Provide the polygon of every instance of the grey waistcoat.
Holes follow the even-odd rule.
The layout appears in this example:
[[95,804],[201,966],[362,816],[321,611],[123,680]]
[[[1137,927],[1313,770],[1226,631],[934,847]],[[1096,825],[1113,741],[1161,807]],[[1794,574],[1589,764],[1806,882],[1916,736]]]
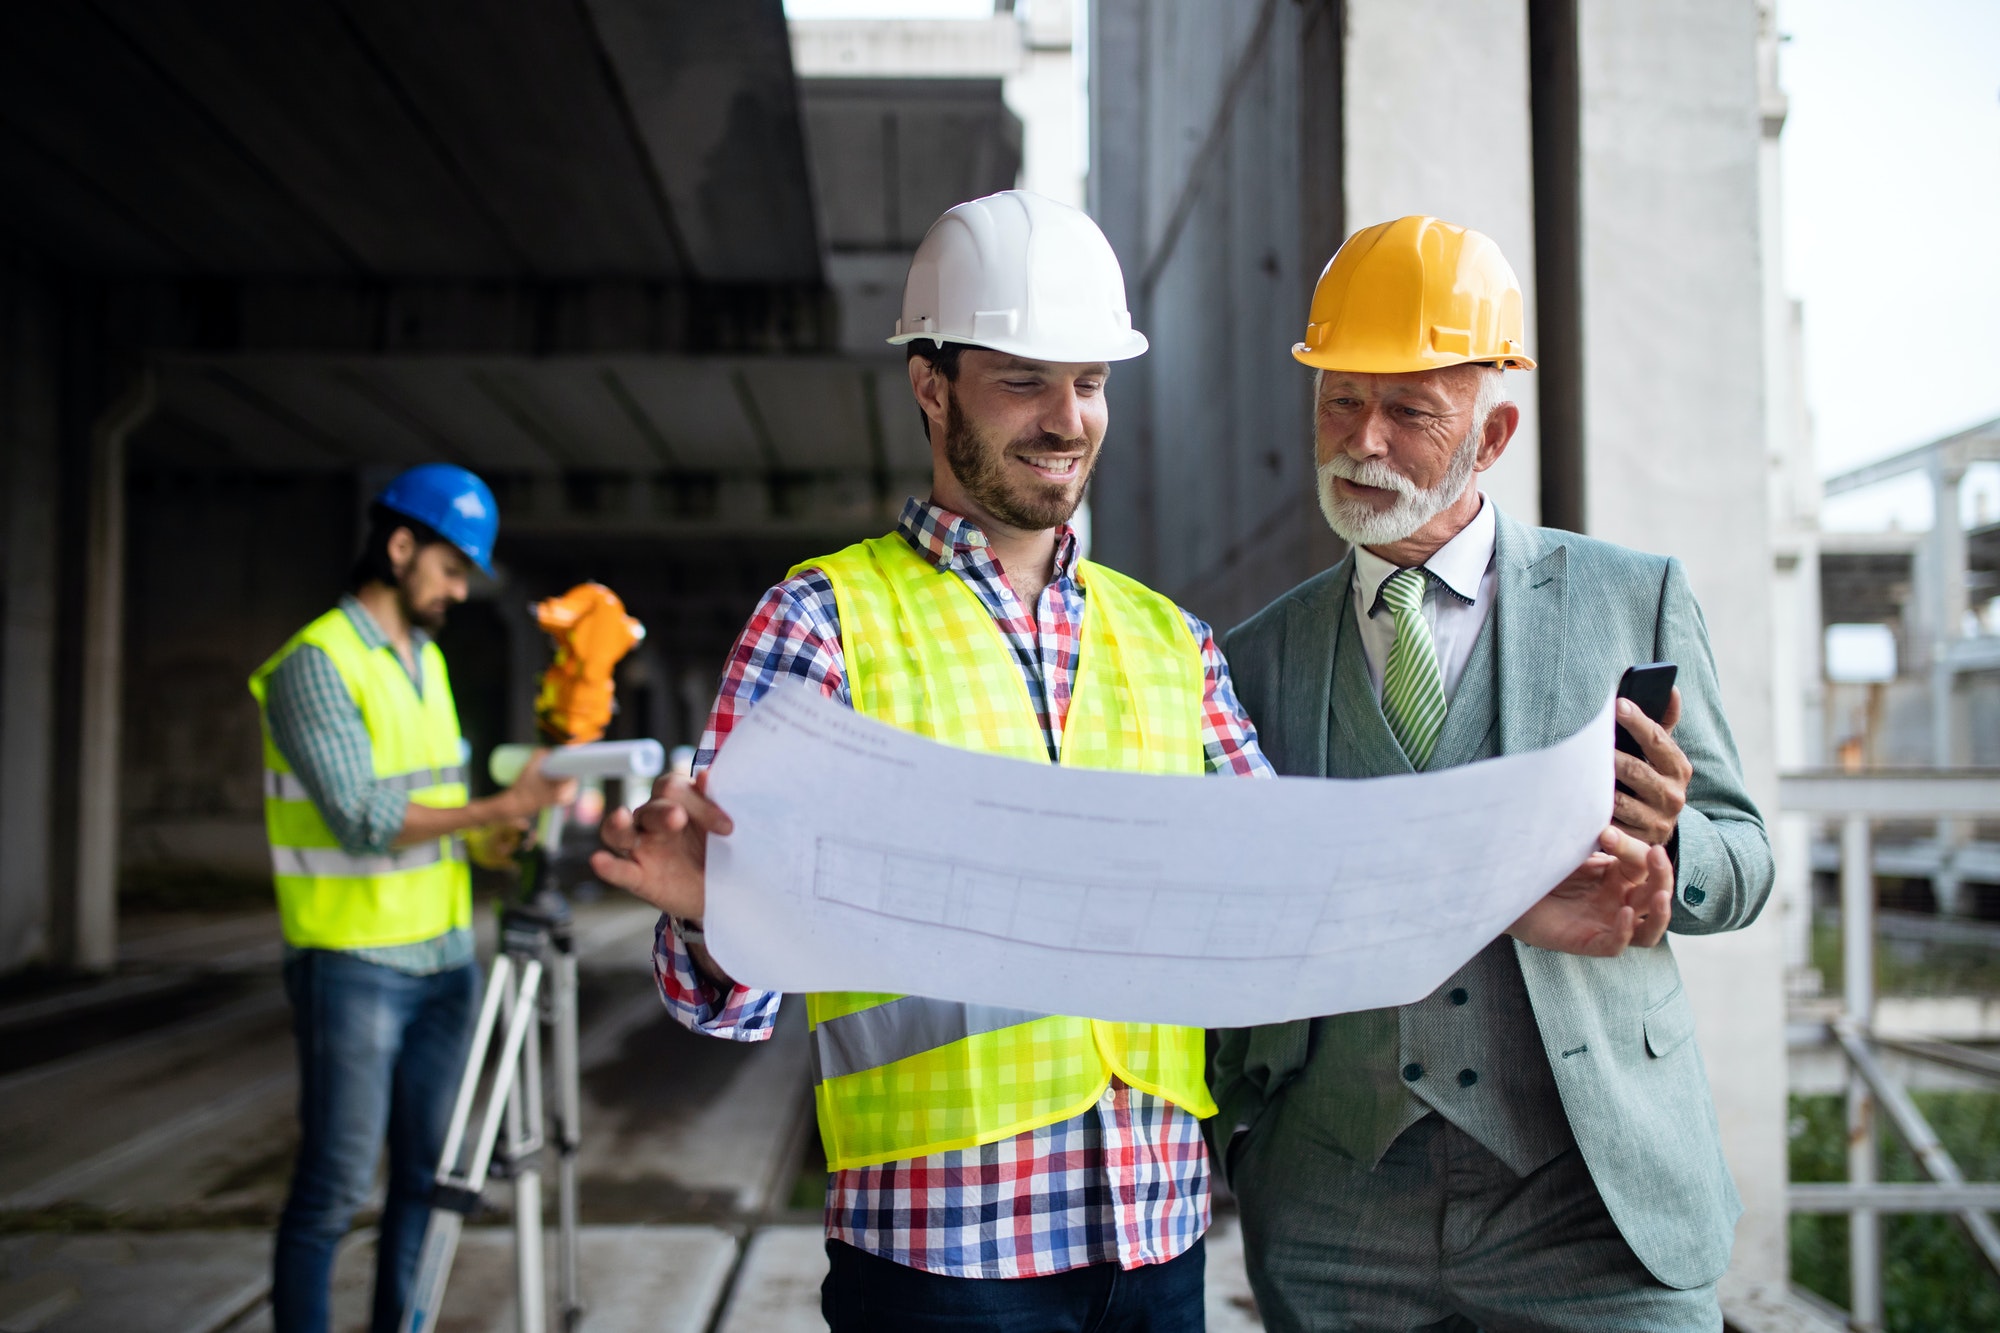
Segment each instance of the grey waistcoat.
[[[1314,1094],[1297,1100],[1317,1104],[1319,1123],[1337,1128],[1344,1152],[1372,1165],[1402,1131],[1433,1109],[1469,1134],[1518,1174],[1525,1175],[1574,1144],[1510,939],[1502,937],[1486,948],[1426,1000],[1402,1008],[1322,1018],[1314,1022],[1312,1058],[1301,1077]],[[1411,771],[1374,694],[1352,614],[1341,622],[1332,694],[1328,771],[1365,777]],[[1499,754],[1494,616],[1488,615],[1454,695],[1429,766],[1435,771]]]

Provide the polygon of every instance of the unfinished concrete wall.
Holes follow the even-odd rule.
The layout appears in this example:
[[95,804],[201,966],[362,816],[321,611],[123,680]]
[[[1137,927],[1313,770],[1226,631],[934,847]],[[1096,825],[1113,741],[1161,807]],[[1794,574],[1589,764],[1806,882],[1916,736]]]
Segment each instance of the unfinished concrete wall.
[[1135,0],[1101,0],[1093,12],[1093,209],[1121,255],[1137,325],[1154,340],[1150,355],[1115,368],[1111,387],[1112,427],[1093,497],[1096,554],[1174,594],[1224,628],[1317,568],[1334,551],[1312,500],[1308,375],[1288,354],[1303,327],[1312,281],[1338,241],[1337,211],[1325,203],[1338,188],[1331,136],[1339,78],[1334,8],[1326,4],[1148,5]]
[[[1770,584],[1758,162],[1757,8],[1736,0],[1690,0],[1669,10],[1600,0],[1579,0],[1586,517],[1591,534],[1681,558],[1706,615],[1723,694],[1752,795],[1769,815],[1776,811],[1770,623]],[[1787,1267],[1782,939],[1775,913],[1746,932],[1675,943],[1696,1011],[1732,1166],[1749,1209],[1738,1235],[1737,1272],[1779,1278]]]
[[343,589],[355,539],[357,505],[353,480],[342,474],[270,474],[166,472],[138,468],[130,478],[124,693],[122,857],[126,879],[140,882],[193,871],[262,880],[270,867],[262,823],[261,748],[256,710],[245,686],[251,671],[308,621],[331,605]]
[[11,255],[0,263],[0,503],[5,532],[0,544],[0,734],[0,974],[46,957],[51,943],[50,899],[56,639],[58,477],[54,374],[55,320],[43,273]]

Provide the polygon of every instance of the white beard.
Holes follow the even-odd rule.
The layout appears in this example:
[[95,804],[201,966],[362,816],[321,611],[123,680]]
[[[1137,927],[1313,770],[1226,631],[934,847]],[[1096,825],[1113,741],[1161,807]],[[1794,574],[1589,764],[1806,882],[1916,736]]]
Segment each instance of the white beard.
[[[1476,469],[1480,429],[1470,431],[1453,456],[1446,475],[1432,489],[1421,488],[1380,459],[1357,461],[1342,452],[1320,466],[1316,474],[1321,511],[1333,532],[1352,545],[1373,547],[1405,540],[1464,495]],[[1395,492],[1397,500],[1385,510],[1378,510],[1363,500],[1340,498],[1332,484],[1336,478]]]

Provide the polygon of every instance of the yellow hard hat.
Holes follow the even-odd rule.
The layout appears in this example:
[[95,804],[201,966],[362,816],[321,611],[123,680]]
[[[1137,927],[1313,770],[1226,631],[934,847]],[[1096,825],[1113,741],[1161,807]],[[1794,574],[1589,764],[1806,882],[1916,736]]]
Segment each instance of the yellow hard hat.
[[1409,216],[1363,229],[1349,237],[1325,268],[1314,291],[1305,339],[1292,348],[1295,359],[1315,368],[1368,373],[1401,373],[1482,361],[1516,369],[1534,369],[1523,342],[1523,295],[1517,277],[1495,243],[1484,234],[1427,216]]

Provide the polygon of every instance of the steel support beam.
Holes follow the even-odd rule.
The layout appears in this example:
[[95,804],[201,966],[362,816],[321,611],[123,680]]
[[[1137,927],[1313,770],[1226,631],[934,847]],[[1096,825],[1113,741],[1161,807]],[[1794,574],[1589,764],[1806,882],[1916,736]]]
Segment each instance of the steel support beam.
[[1834,1182],[1790,1185],[1787,1202],[1793,1212],[1823,1214],[1848,1213],[1863,1206],[1874,1214],[1891,1213],[1914,1214],[1960,1212],[1968,1210],[2000,1210],[2000,1183],[1896,1183],[1865,1185]]
[[1862,815],[1882,819],[1953,816],[1990,816],[2000,811],[2000,769],[1956,769],[1952,770],[1904,770],[1851,773],[1828,770],[1812,770],[1782,774],[1780,781],[1780,807],[1787,812],[1831,816]]
[[[1875,893],[1868,816],[1852,811],[1843,817],[1841,885],[1845,1022],[1865,1029],[1872,1027],[1874,1015],[1874,934]],[[1862,1333],[1879,1333],[1883,1320],[1881,1227],[1879,1214],[1870,1207],[1857,1206],[1848,1210],[1851,1326]],[[1851,1067],[1846,1098],[1847,1178],[1851,1185],[1864,1188],[1875,1186],[1880,1176],[1875,1121],[1875,1097],[1858,1068]]]

